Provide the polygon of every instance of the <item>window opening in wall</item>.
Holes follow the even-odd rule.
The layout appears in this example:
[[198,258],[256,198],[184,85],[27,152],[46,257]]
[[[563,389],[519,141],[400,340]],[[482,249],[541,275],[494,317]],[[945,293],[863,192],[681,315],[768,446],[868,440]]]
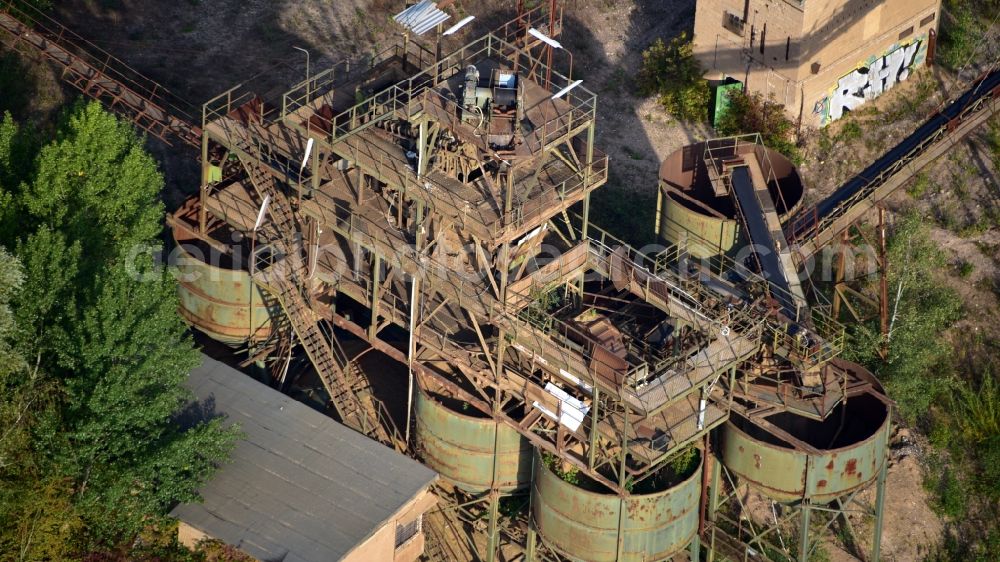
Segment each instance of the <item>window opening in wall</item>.
[[755,26],[751,25],[750,37],[750,41],[749,43],[751,51],[754,48],[754,44],[756,36]]
[[409,523],[397,525],[395,536],[395,548],[399,548],[409,540],[420,532],[422,525],[422,514]]
[[786,39],[786,43],[785,60],[788,61],[789,60],[790,52],[790,36]]
[[760,53],[764,55],[765,45],[766,27],[766,23],[765,23],[762,28],[760,42]]
[[927,25],[934,21],[936,16],[936,13],[931,13],[931,14],[922,19],[921,20],[919,25],[922,27]]
[[915,27],[911,26],[899,34],[898,39],[901,40],[913,34],[914,28]]
[[723,26],[730,31],[738,36],[742,36],[744,32],[744,26],[745,22],[736,14],[727,11],[724,14]]

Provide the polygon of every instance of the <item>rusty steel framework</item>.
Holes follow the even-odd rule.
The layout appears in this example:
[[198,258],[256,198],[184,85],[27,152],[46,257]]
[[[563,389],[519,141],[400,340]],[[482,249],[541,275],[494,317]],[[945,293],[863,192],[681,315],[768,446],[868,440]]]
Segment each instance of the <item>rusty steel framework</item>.
[[[554,38],[562,28],[561,13],[542,5],[442,57],[406,38],[362,64],[339,64],[294,85],[278,99],[261,99],[249,86],[239,85],[205,104],[202,114],[204,179],[197,223],[185,226],[214,244],[214,224],[244,232],[251,246],[253,279],[277,298],[344,422],[400,449],[409,447],[409,423],[397,433],[374,396],[357,397],[352,385],[364,376],[341,350],[333,327],[357,337],[411,369],[411,380],[430,380],[457,399],[521,433],[531,444],[624,498],[629,486],[653,475],[681,449],[702,443],[709,431],[725,421],[731,408],[782,408],[819,416],[845,397],[843,373],[825,366],[842,348],[843,328],[819,314],[790,318],[773,304],[783,298],[772,285],[735,261],[690,262],[683,247],[671,247],[651,257],[589,224],[589,194],[607,181],[608,158],[595,147],[596,95],[551,67],[551,48],[527,30],[534,28]],[[488,528],[487,558],[496,551],[499,490],[485,494]],[[528,525],[529,550],[547,548]],[[818,383],[804,383],[805,373],[824,373]]]
[[[200,194],[170,221],[172,227],[224,254],[252,256],[243,266],[283,317],[253,345],[247,361],[270,360],[281,380],[293,347],[301,345],[327,390],[330,404],[344,423],[398,450],[413,450],[409,414],[415,384],[426,381],[495,422],[514,429],[535,448],[603,485],[625,505],[631,486],[654,475],[677,454],[693,445],[712,453],[709,433],[731,418],[746,420],[799,452],[820,453],[766,417],[780,411],[822,421],[851,397],[871,392],[872,383],[835,361],[844,344],[843,329],[823,306],[797,307],[793,315],[779,304],[793,299],[746,266],[725,256],[691,260],[686,245],[698,243],[694,234],[651,255],[635,250],[589,223],[590,195],[608,180],[608,157],[595,147],[596,95],[573,79],[557,71],[553,46],[538,36],[559,37],[563,13],[554,0],[529,10],[519,1],[517,18],[445,55],[407,37],[363,61],[345,62],[309,76],[277,98],[262,98],[250,84],[236,86],[204,104],[199,125],[192,124],[191,111],[163,88],[42,14],[6,0],[0,3],[0,37],[8,46],[34,48],[55,64],[69,84],[123,114],[153,136],[200,147],[203,172]],[[565,555],[538,535],[534,516],[501,530],[498,484],[482,494],[448,493],[456,498],[449,509],[471,524],[485,521],[486,547],[472,543],[467,550],[492,561],[502,542],[524,544],[527,559],[561,559]],[[787,229],[790,238],[814,252],[911,175],[903,160],[818,224],[806,225],[801,217]],[[407,424],[397,428],[354,356],[340,344],[347,333],[409,368]],[[714,545],[762,545],[768,532],[729,532],[719,522],[719,504],[734,498],[719,461],[706,454],[699,525],[689,553],[700,557],[699,537]],[[970,108],[907,158],[929,161],[997,111],[994,97]],[[705,154],[721,171],[731,154]],[[428,525],[431,536],[450,533],[438,523]],[[810,504],[805,503],[802,526],[808,532]]]
[[0,5],[0,31],[0,40],[11,49],[27,49],[33,52],[39,52],[59,69],[61,78],[85,95],[100,101],[112,110],[125,115],[143,130],[169,144],[175,139],[192,146],[200,145],[201,130],[192,125],[195,113],[191,106],[123,62],[57,22],[28,2],[1,0]]

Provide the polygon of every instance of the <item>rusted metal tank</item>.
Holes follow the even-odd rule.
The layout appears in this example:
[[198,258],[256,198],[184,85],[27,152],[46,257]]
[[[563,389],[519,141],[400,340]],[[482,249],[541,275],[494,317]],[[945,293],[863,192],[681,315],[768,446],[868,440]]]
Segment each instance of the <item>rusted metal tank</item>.
[[[684,243],[693,257],[704,258],[737,250],[742,245],[741,224],[730,196],[724,193],[719,195],[714,187],[705,162],[706,148],[712,148],[715,155],[719,153],[718,144],[728,142],[732,144],[732,139],[721,139],[686,146],[669,155],[660,166],[658,218],[658,234],[669,243]],[[804,190],[800,176],[791,161],[776,151],[752,142],[740,142],[733,151],[739,155],[756,157],[765,176],[776,178],[769,185],[769,191],[781,218],[796,212],[801,202]],[[688,231],[695,236],[684,236]]]
[[463,490],[476,493],[491,489],[493,482],[494,459],[496,459],[496,487],[502,492],[509,492],[527,486],[531,476],[531,461],[533,448],[527,440],[511,427],[476,414],[474,408],[462,411],[460,402],[419,387],[415,400],[415,438],[424,463]]
[[253,283],[247,271],[230,267],[232,259],[190,237],[180,230],[174,229],[174,238],[177,243],[171,255],[175,275],[178,280],[178,292],[180,299],[180,313],[188,323],[213,339],[232,346],[240,346],[251,340],[261,341],[267,338],[271,330],[271,312],[265,301],[262,289]]
[[775,501],[790,502],[807,499],[815,503],[826,503],[869,484],[876,479],[885,461],[891,424],[889,406],[883,401],[881,385],[864,367],[838,359],[839,366],[851,370],[872,384],[872,391],[848,398],[846,403],[840,405],[822,422],[786,413],[775,414],[765,419],[816,449],[819,453],[800,450],[756,425],[735,416],[722,427],[720,447],[722,462],[731,471],[761,490]]
[[[585,490],[560,478],[536,454],[532,490],[532,514],[539,534],[547,545],[572,558],[595,562],[619,562],[663,560],[687,548],[697,533],[699,520],[699,503],[703,463],[699,460],[699,467],[682,482],[658,492],[621,498],[615,494]],[[619,557],[619,539],[622,543]]]

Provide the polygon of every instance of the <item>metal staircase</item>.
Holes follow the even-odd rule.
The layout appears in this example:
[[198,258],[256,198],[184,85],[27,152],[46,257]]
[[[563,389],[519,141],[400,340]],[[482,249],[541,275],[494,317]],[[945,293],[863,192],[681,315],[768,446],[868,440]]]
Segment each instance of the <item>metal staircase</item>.
[[250,128],[241,128],[233,139],[250,182],[260,201],[270,200],[265,215],[270,219],[260,226],[268,242],[264,248],[270,250],[273,260],[257,268],[258,255],[254,257],[255,262],[252,272],[254,281],[276,297],[291,327],[309,358],[329,395],[330,401],[343,423],[391,447],[396,447],[395,432],[389,432],[392,423],[379,414],[384,410],[369,393],[368,400],[361,400],[351,381],[366,381],[365,377],[356,363],[351,362],[331,329],[324,330],[321,321],[309,305],[308,270],[302,251],[299,224],[290,201],[280,188],[275,177],[262,167],[263,149],[250,136]]
[[343,423],[387,445],[396,447],[394,436],[381,422],[380,410],[373,398],[368,406],[356,393],[351,381],[364,380],[364,376],[355,362],[350,361],[332,331],[323,329],[320,320],[309,306],[299,284],[295,282],[296,275],[283,265],[302,261],[286,254],[281,260],[268,267],[259,269],[255,267],[253,279],[277,298],[293,330],[315,369],[329,395],[330,401]]

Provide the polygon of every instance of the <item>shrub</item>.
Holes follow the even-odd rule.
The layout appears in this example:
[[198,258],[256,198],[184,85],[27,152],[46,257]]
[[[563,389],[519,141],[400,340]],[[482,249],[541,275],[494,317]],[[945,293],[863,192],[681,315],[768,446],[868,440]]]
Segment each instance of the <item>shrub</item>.
[[575,485],[579,485],[582,483],[579,468],[572,466],[568,468],[564,468],[564,464],[559,457],[549,453],[543,453],[542,460],[545,466],[566,482]]
[[643,52],[643,63],[637,81],[640,94],[646,96],[658,96],[659,102],[673,115],[680,120],[692,122],[707,120],[711,94],[707,83],[703,78],[703,69],[693,55],[693,46],[684,32],[667,43],[659,38],[647,49]]
[[780,152],[797,164],[802,163],[802,156],[793,139],[795,125],[786,114],[784,106],[770,97],[766,98],[758,92],[749,93],[733,90],[727,93],[730,104],[726,113],[721,116],[717,129],[722,135],[731,135],[753,133],[760,133],[765,145]]
[[976,46],[982,35],[983,27],[974,14],[973,8],[969,4],[956,1],[945,2],[945,15],[941,23],[940,37],[937,60],[950,69],[958,69],[966,65],[975,52]]
[[916,199],[921,198],[927,191],[931,185],[930,179],[926,172],[920,172],[915,177],[908,187],[906,189],[907,193],[912,197]]

